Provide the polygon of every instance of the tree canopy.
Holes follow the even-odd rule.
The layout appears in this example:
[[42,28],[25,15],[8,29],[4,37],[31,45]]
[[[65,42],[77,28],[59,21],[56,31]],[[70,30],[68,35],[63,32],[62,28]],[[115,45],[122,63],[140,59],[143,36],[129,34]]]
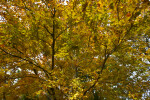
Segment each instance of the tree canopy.
[[149,99],[150,83],[150,15],[150,0],[70,0],[66,1],[62,0],[0,0],[0,18],[5,20],[0,21],[0,98],[4,100],[46,100],[108,100]]

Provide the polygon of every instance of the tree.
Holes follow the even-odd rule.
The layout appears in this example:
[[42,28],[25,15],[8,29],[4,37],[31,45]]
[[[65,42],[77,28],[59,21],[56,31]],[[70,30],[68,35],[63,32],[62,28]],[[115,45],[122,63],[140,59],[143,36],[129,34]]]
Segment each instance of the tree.
[[150,87],[149,78],[149,50],[149,29],[150,22],[149,11],[149,0],[90,0],[92,1],[84,0],[72,0],[68,1],[54,0],[6,0],[8,1],[3,0],[0,2],[1,16],[5,20],[0,23],[0,69],[0,98],[5,100],[10,99],[18,99],[22,98],[31,99],[51,100],[68,99],[80,99],[101,100],[106,99],[110,100],[115,99],[133,99],[148,98],[149,95],[142,97],[148,93]]

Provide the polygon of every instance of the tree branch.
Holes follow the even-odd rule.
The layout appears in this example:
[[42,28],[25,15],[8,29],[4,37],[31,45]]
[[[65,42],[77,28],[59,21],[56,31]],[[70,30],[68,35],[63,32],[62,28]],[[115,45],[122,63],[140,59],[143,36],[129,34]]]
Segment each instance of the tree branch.
[[[102,65],[102,68],[98,77],[95,81],[93,85],[88,88],[88,89],[84,91],[83,96],[85,96],[88,91],[89,91],[94,87],[95,87],[96,84],[100,78],[101,73],[102,74],[104,67],[105,69],[105,65],[107,61],[107,60],[112,53],[115,52],[122,42],[122,40],[118,45],[114,47],[114,48],[111,52],[107,54],[106,49],[107,51],[107,47],[106,45],[105,54],[105,58]],[[128,29],[124,37],[123,37],[124,39],[126,35],[129,34],[133,26],[132,23],[129,29]]]
[[57,39],[62,33],[68,29],[68,26],[67,28],[63,30],[57,35],[55,39]]
[[[0,47],[0,51],[1,50],[5,53],[13,57],[19,58],[26,61],[35,66],[39,68],[44,71],[47,77],[49,78],[49,75],[50,73],[39,65],[36,64],[31,61],[29,61],[29,60],[16,55],[14,55],[6,51]],[[30,60],[31,60],[31,59],[30,58]]]
[[97,79],[95,81],[93,85],[88,88],[88,89],[84,91],[83,96],[85,96],[88,91],[89,91],[94,87],[95,87],[96,84],[100,78],[101,73],[102,75],[103,70],[105,67],[106,62],[110,55],[111,54],[107,54],[107,47],[106,45],[105,52],[105,56],[102,66],[102,68]]
[[49,34],[53,37],[53,35],[44,24],[44,27]]
[[118,21],[120,21],[119,14],[119,6],[120,0],[118,0],[117,7],[117,13]]

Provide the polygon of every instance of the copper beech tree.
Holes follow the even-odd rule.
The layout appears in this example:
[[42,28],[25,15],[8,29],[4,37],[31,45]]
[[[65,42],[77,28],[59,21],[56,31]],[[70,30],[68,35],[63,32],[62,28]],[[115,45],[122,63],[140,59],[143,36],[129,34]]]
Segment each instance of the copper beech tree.
[[138,100],[142,99],[148,100],[150,87],[149,77],[150,73],[149,71],[150,63],[150,26],[150,0],[67,0],[69,1],[61,0],[0,0],[0,18],[4,20],[0,22],[0,99],[5,100],[125,100],[129,99],[134,100]]

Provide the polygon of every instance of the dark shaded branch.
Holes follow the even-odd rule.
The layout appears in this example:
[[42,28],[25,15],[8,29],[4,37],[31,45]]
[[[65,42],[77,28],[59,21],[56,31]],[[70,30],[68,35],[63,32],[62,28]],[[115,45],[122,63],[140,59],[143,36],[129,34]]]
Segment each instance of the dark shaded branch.
[[24,7],[26,10],[33,11],[27,7],[25,3],[24,2],[25,7]]
[[132,14],[129,20],[127,21],[132,21],[134,17],[135,18],[138,17],[134,15],[136,14],[134,14],[137,9],[139,8],[139,4],[137,4],[137,5],[132,13]]
[[67,28],[63,30],[57,35],[55,39],[57,39],[62,33],[68,29],[68,26]]
[[53,37],[53,35],[44,24],[44,27],[49,34]]
[[[54,62],[55,58],[54,60],[55,50],[55,15],[56,11],[54,6],[54,10],[53,8],[54,11],[53,16],[53,33],[51,34],[53,42],[52,40],[52,69],[53,71],[55,64]],[[56,100],[55,92],[54,88],[50,88],[51,92],[52,90],[53,100]],[[49,90],[48,89],[48,91],[49,91]]]
[[120,43],[116,46],[115,46],[113,50],[109,53],[106,52],[107,48],[107,45],[105,51],[105,56],[102,66],[102,68],[97,79],[95,81],[93,85],[88,88],[88,89],[84,91],[83,96],[85,96],[88,91],[90,91],[94,86],[95,88],[95,86],[98,81],[99,80],[104,68],[105,68],[105,63],[106,65],[107,60],[111,54],[117,50],[119,46],[123,43],[124,38],[128,35],[133,27],[133,26],[132,22],[130,27],[126,32],[126,33],[123,38],[122,38]]
[[83,96],[85,96],[88,91],[89,91],[94,87],[95,87],[96,84],[100,78],[101,73],[102,75],[103,70],[105,67],[106,62],[110,55],[111,54],[107,54],[107,45],[104,47],[106,47],[105,50],[105,56],[102,66],[102,68],[97,79],[95,81],[93,85],[89,87],[85,92],[84,90]]
[[13,45],[13,48],[19,52],[19,53],[23,54],[23,52],[21,52],[18,48]]
[[118,0],[117,7],[117,13],[118,21],[120,21],[119,14],[119,8],[120,0]]
[[54,61],[55,49],[55,13],[56,11],[54,7],[53,21],[53,32],[52,36],[53,40],[52,47],[52,71],[54,68]]
[[93,85],[88,88],[83,94],[83,96],[85,96],[87,92],[91,90],[93,88],[94,88],[100,77],[98,77],[95,81]]
[[7,93],[3,92],[3,99],[1,100],[6,100],[6,94]]
[[[14,55],[6,51],[0,47],[0,51],[1,50],[5,53],[13,57],[19,58],[30,63],[31,64],[39,68],[44,71],[47,77],[49,78],[49,75],[50,73],[39,65],[36,64],[31,61],[30,61],[27,59],[21,57],[17,55]],[[31,59],[30,58],[30,60],[31,60]]]
[[40,40],[45,43],[46,43],[50,46],[53,46],[51,44],[44,40],[39,38],[39,40]]

